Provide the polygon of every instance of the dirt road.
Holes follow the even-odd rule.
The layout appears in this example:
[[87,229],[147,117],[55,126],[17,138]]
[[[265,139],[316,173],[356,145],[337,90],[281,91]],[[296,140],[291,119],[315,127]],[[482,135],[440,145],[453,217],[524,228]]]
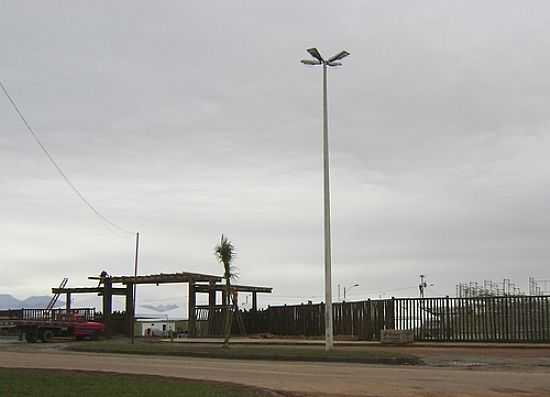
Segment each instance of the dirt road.
[[191,358],[187,357],[139,356],[58,352],[24,352],[0,351],[0,367],[54,368],[61,369],[94,370],[138,374],[148,374],[238,383],[277,390],[305,392],[313,396],[325,394],[386,397],[433,396],[550,396],[550,367],[526,370],[516,369],[473,369],[421,367],[389,367],[353,364],[249,361]]

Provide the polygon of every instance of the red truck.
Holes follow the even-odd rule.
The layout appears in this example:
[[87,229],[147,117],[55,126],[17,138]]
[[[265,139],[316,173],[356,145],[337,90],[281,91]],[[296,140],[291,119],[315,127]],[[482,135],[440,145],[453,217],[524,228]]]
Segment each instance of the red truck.
[[14,323],[16,328],[19,333],[24,335],[27,342],[33,343],[39,340],[43,342],[48,342],[53,336],[73,336],[78,340],[86,339],[95,340],[104,333],[105,328],[103,323],[95,321],[95,309],[84,309],[23,309],[11,311],[10,320]]

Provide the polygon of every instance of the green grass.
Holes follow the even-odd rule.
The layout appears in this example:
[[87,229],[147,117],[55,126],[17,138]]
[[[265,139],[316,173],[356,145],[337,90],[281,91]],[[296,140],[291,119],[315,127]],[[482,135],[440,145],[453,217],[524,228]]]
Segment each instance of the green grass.
[[234,385],[218,384],[209,384],[178,379],[142,375],[138,376],[91,372],[0,368],[0,397],[107,397],[111,396],[122,397],[242,397],[264,396],[268,395],[259,391]]
[[404,354],[392,351],[382,351],[365,347],[336,347],[334,351],[326,353],[323,346],[252,345],[233,345],[228,349],[222,349],[221,345],[192,343],[163,343],[137,342],[133,345],[126,341],[116,340],[106,341],[75,343],[68,346],[69,350],[85,352],[135,354],[203,357],[233,359],[254,359],[292,361],[335,362],[345,362],[381,364],[416,365],[423,364],[419,358],[410,354]]

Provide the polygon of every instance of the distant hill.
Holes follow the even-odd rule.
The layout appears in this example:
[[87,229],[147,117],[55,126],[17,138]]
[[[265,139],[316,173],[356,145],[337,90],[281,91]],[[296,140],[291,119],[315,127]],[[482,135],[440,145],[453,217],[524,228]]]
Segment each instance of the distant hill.
[[170,304],[164,305],[160,304],[162,305],[141,305],[142,308],[144,308],[163,313],[164,312],[170,311],[178,308],[179,306],[174,304]]
[[[50,296],[34,296],[21,300],[7,294],[0,294],[0,310],[16,309],[25,308],[46,308],[51,298]],[[62,307],[66,304],[59,299],[54,307]]]

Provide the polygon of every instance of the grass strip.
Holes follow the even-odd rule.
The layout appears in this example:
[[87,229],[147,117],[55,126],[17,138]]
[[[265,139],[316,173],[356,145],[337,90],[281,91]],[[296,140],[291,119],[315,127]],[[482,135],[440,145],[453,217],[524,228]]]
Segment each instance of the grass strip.
[[133,345],[125,341],[100,341],[70,344],[67,349],[72,351],[106,353],[181,356],[235,359],[323,362],[342,362],[392,365],[420,365],[424,363],[418,356],[389,351],[370,350],[366,347],[336,347],[332,352],[325,352],[324,346],[292,346],[270,345],[233,345],[228,349],[224,349],[219,345],[191,343],[162,343],[138,342]]
[[127,397],[226,397],[262,397],[273,396],[273,393],[230,384],[209,383],[156,376],[140,375],[129,375],[95,372],[10,368],[0,368],[0,396],[11,397],[104,397],[108,396]]

